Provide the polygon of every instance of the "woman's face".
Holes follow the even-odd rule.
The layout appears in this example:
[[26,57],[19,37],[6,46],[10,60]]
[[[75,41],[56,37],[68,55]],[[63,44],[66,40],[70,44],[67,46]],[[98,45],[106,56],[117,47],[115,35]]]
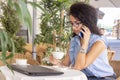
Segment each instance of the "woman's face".
[[71,15],[70,16],[70,22],[72,26],[73,31],[75,34],[79,34],[79,33],[82,28],[83,24],[81,22]]

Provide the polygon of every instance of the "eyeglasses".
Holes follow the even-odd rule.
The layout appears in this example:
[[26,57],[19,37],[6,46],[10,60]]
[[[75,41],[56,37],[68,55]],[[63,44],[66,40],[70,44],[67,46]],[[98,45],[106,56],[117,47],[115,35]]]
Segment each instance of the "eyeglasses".
[[79,27],[80,24],[83,24],[79,21],[71,22],[72,21],[69,22],[71,26],[78,27]]

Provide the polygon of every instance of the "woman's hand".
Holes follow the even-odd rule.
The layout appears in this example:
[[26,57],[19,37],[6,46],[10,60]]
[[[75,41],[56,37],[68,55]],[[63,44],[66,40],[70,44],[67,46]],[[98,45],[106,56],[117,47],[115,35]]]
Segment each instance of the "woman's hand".
[[88,27],[84,26],[83,26],[81,30],[82,34],[83,32],[83,37],[81,39],[81,45],[83,46],[80,46],[84,49],[87,49],[88,46],[91,33]]
[[61,61],[57,59],[54,58],[53,55],[50,55],[49,59],[52,64],[55,65],[60,65]]

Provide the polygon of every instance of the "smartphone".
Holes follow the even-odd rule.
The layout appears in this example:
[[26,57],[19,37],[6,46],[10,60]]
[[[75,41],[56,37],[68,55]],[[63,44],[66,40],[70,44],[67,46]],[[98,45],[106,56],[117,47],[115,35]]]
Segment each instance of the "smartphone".
[[[83,38],[84,37],[82,31],[81,33],[80,31],[79,36]],[[82,30],[84,31],[83,28]]]
[[80,31],[79,36],[83,38],[83,33],[81,32]]

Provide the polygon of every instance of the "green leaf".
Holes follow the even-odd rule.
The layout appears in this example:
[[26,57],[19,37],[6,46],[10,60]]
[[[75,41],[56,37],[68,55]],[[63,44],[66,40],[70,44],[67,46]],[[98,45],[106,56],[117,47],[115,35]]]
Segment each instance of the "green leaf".
[[14,56],[13,53],[11,53],[4,59],[8,60],[6,59],[10,59]]
[[10,39],[10,43],[9,44],[12,48],[12,52],[7,56],[5,57],[6,61],[7,59],[11,59],[14,55],[15,51],[15,48],[14,43],[12,39]]
[[12,54],[16,53],[15,52],[15,47],[13,39],[9,39],[11,40],[12,50]]
[[14,5],[16,9],[16,11],[21,22],[23,23],[24,22],[22,12],[19,4],[18,3],[14,3]]
[[27,5],[23,0],[19,0],[19,5],[21,9],[22,14],[24,21],[24,25],[27,26],[31,34],[32,32],[32,20],[31,16],[27,7]]
[[[0,44],[2,45],[0,45],[2,49],[2,52],[0,56],[0,61],[1,59],[4,64],[8,64],[6,60],[9,59],[11,59],[13,56],[15,52],[15,49],[13,40],[11,39],[10,38],[7,34],[8,33],[4,31],[0,31]],[[7,56],[6,53],[7,55],[7,49],[8,45],[12,46],[12,50],[13,49],[11,53]]]
[[1,32],[1,41],[0,39],[1,42],[2,54],[5,55],[5,52],[7,51],[7,47],[6,49],[7,45],[6,46],[7,43],[5,37],[5,35],[6,37],[5,32]]
[[12,0],[7,0],[7,4],[11,6],[12,6]]

